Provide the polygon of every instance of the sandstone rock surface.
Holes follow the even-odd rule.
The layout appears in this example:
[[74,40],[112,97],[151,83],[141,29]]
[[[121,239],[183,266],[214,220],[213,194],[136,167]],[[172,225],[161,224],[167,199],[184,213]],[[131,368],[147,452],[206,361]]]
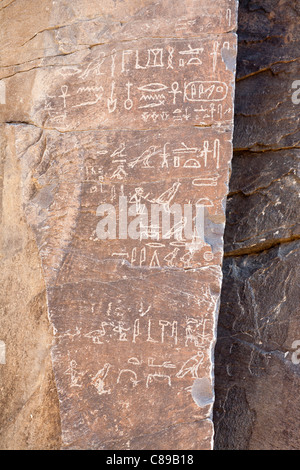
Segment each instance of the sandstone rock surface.
[[[34,389],[42,383],[38,400],[44,397],[45,404],[33,400],[37,410],[52,410],[47,430],[52,437],[47,447],[70,449],[211,449],[213,437],[212,411],[213,399],[213,350],[222,277],[223,237],[225,222],[225,206],[232,152],[233,104],[235,74],[237,1],[218,0],[212,4],[206,0],[82,1],[30,1],[2,2],[1,61],[1,149],[4,161],[3,179],[7,193],[2,223],[4,228],[3,257],[12,251],[9,262],[23,264],[15,256],[27,256],[21,277],[12,280],[6,272],[5,282],[17,290],[28,285],[29,294],[23,295],[25,327],[7,329],[5,339],[9,351],[16,347],[21,362],[24,353],[12,331],[25,331],[32,339],[31,352],[37,354]],[[160,227],[150,225],[143,215],[155,204],[168,216],[174,203],[181,208],[188,204],[204,213],[205,227],[195,227],[190,239],[184,231],[188,217],[175,218],[170,227],[170,238],[162,239]],[[113,239],[103,239],[99,234],[104,205],[116,208],[118,233]],[[125,198],[140,219],[138,237],[119,235],[127,224],[119,205]],[[5,325],[18,321],[8,290],[4,295],[10,306],[2,320]],[[11,212],[10,193],[13,174],[18,196],[15,212]],[[20,404],[21,383],[13,393],[3,383],[3,406],[10,392]],[[46,444],[34,434],[27,446],[40,447]],[[7,447],[21,446],[5,435],[3,441]],[[28,358],[24,372],[27,381],[32,359]],[[27,313],[32,303],[33,317],[38,310],[41,316],[32,318]],[[13,420],[17,441],[19,423]],[[8,364],[7,375],[13,374],[13,366]],[[55,398],[55,386],[58,394],[59,412]],[[53,366],[55,385],[50,373]],[[36,425],[37,432],[44,416]],[[28,237],[31,248],[24,243]],[[205,240],[200,236],[205,228]]]

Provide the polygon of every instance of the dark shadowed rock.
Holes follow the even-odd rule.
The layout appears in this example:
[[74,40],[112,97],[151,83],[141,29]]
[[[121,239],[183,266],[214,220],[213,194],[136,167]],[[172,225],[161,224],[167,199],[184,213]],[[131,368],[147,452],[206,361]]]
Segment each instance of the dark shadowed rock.
[[261,254],[226,258],[224,265],[224,278],[221,302],[222,308],[219,318],[218,339],[216,350],[216,400],[215,405],[216,449],[299,449],[300,443],[298,430],[299,404],[297,391],[300,385],[299,363],[295,365],[295,341],[300,339],[299,243],[297,241],[273,248]]
[[300,233],[299,177],[299,150],[293,149],[284,151],[260,153],[241,153],[235,152],[229,197],[227,203],[227,214],[225,246],[225,252],[237,254],[259,251],[272,245],[299,237]]
[[298,424],[300,416],[298,395],[300,373],[298,351],[300,335],[299,320],[299,148],[299,106],[292,102],[293,82],[299,79],[299,1],[261,1],[241,0],[240,4],[239,29],[238,79],[236,93],[235,148],[227,209],[227,223],[225,235],[226,257],[223,270],[224,274],[216,353],[216,398],[214,419],[216,429],[215,444],[216,449],[300,449]]

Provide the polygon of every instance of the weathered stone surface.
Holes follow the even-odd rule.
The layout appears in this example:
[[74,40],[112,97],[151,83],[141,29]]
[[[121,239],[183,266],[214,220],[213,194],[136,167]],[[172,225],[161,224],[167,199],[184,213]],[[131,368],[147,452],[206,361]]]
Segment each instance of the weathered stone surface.
[[299,180],[299,150],[293,149],[274,152],[259,153],[243,152],[235,152],[229,197],[227,203],[226,237],[225,242],[225,251],[228,255],[259,251],[278,243],[298,238],[300,234]]
[[237,89],[235,105],[236,116],[235,125],[235,148],[256,150],[275,149],[290,147],[299,147],[299,125],[298,114],[295,116],[295,105],[291,102],[293,80],[299,80],[299,50],[300,34],[298,26],[299,18],[299,0],[284,0],[280,2],[273,0],[262,1],[258,0],[242,0],[239,6],[239,55],[237,75]]
[[27,68],[44,65],[46,59],[74,53],[105,43],[134,40],[144,38],[181,37],[198,37],[202,34],[217,34],[236,30],[237,21],[236,8],[236,1],[216,0],[213,4],[203,0],[188,0],[182,1],[162,0],[155,2],[151,0],[107,0],[99,2],[98,0],[76,0],[71,3],[67,0],[62,0],[55,2],[48,0],[41,2],[37,0],[31,0],[26,5],[26,13],[23,2],[15,1],[2,1],[0,13],[2,27],[1,34],[1,60],[0,64],[13,74]]
[[[34,235],[43,270],[49,319],[54,334],[52,361],[60,406],[62,449],[208,449],[212,448],[213,353],[221,280],[225,207],[232,152],[233,108],[236,44],[237,1],[219,0],[210,5],[205,0],[167,1],[114,1],[36,2],[31,0],[29,10],[23,11],[18,1],[5,5],[1,11],[5,26],[2,36],[5,51],[1,73],[2,101],[1,112],[4,154],[17,158],[23,219]],[[137,238],[101,239],[98,232],[101,204],[117,206],[124,196],[140,218],[155,203],[168,215],[172,204],[205,207],[205,242],[195,230],[190,239],[180,234],[187,221],[182,217],[170,227],[172,237],[166,240],[143,220]],[[8,53],[12,30],[18,36]],[[121,210],[117,215],[118,227],[124,214]],[[15,20],[24,17],[22,28]]]
[[225,234],[225,247],[226,253],[216,353],[216,397],[214,420],[216,430],[215,447],[219,449],[299,449],[299,406],[296,398],[299,385],[299,365],[297,361],[297,342],[300,338],[299,325],[299,145],[299,106],[292,102],[292,83],[299,78],[299,1],[250,1],[240,1],[239,24],[239,45],[236,98],[235,135],[233,166],[227,210],[227,224]]
[[6,347],[5,364],[0,364],[0,446],[1,450],[14,449],[58,449],[61,444],[60,422],[57,393],[53,375],[50,353],[52,338],[52,329],[49,324],[47,310],[45,284],[42,274],[41,263],[34,235],[25,221],[21,195],[22,180],[20,166],[15,154],[13,138],[4,139],[3,125],[0,131],[1,172],[0,187],[0,218],[1,222],[0,239],[1,246],[0,263],[0,336]]
[[299,241],[283,244],[257,255],[225,258],[224,275],[218,331],[219,338],[216,348],[216,394],[215,415],[216,435],[215,440],[217,449],[266,449],[300,449],[300,439],[298,431],[299,411],[298,391],[300,386],[299,365],[292,362],[294,352],[293,343],[300,338],[299,283]]

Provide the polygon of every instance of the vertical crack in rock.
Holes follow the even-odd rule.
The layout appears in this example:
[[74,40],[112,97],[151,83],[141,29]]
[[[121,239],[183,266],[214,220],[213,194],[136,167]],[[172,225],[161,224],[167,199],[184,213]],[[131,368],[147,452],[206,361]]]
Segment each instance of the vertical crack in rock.
[[[84,0],[51,2],[47,0],[35,6],[35,15],[29,15],[18,1],[0,11],[4,19],[2,73],[6,101],[0,105],[1,119],[7,143],[2,145],[4,154],[13,149],[20,173],[21,215],[33,232],[43,271],[49,320],[54,333],[51,355],[58,395],[62,449],[211,449],[213,444],[212,408],[214,399],[214,349],[222,278],[223,238],[229,175],[231,169],[236,45],[237,1],[217,0],[212,3],[205,0],[146,0],[104,1]],[[17,37],[12,45],[10,37],[15,28]],[[42,349],[46,343],[32,335]],[[17,28],[16,18],[24,24],[24,28]],[[49,362],[48,341],[45,356]]]

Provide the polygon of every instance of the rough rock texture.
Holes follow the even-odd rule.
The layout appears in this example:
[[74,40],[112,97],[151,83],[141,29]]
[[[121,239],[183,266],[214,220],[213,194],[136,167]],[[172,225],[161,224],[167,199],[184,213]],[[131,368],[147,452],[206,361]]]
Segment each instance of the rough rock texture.
[[[17,290],[21,279],[31,291],[25,295],[18,289],[25,307],[15,314],[13,301],[3,320],[6,326],[11,322],[20,335],[31,337],[30,352],[35,357],[34,368],[29,357],[14,390],[3,384],[5,404],[10,393],[27,414],[18,421],[12,418],[14,429],[27,425],[28,397],[18,397],[24,389],[23,381],[31,375],[29,394],[39,415],[36,430],[47,412],[47,447],[59,446],[59,417],[61,421],[62,449],[210,449],[212,445],[213,351],[222,275],[224,213],[232,151],[233,103],[235,71],[237,1],[217,0],[212,3],[205,0],[125,0],[25,1],[1,2],[1,19],[0,108],[2,127],[2,151],[6,162],[14,162],[18,213],[4,205],[4,254],[15,248],[10,261],[18,269],[15,256],[27,256],[24,269],[13,283],[6,272],[5,282]],[[171,239],[162,240],[157,227],[149,227],[142,214],[155,203],[167,215],[173,203],[205,209],[205,242],[195,229],[190,238],[180,233],[188,218],[175,219],[170,228]],[[116,205],[125,196],[141,221],[138,239],[101,240],[99,204]],[[9,329],[4,337],[9,351],[15,347],[22,362],[22,348]],[[3,441],[8,448],[22,446],[23,437],[16,434],[13,439],[4,431]],[[51,327],[53,332],[52,362],[60,405],[58,414],[50,364]],[[44,446],[43,434],[34,435],[26,446]],[[8,194],[13,181],[6,167],[3,172]],[[14,242],[9,223],[18,228],[20,216],[23,220],[15,236],[22,249]],[[19,316],[25,317],[24,328],[16,328]],[[6,371],[12,381],[13,367],[8,364]],[[38,386],[41,390],[37,400],[34,394]],[[32,276],[37,284],[33,293]],[[43,276],[38,268],[41,260]]]
[[300,367],[297,359],[300,335],[299,242],[300,209],[299,202],[299,128],[300,106],[292,103],[293,82],[300,79],[299,54],[300,31],[299,33],[300,9],[299,1],[255,0],[241,0],[239,11],[239,41],[233,169],[227,206],[227,222],[225,234],[225,250],[224,275],[216,352],[216,396],[214,419],[216,431],[215,449],[300,449],[299,423],[300,415],[298,395],[300,383]]
[[7,129],[7,140],[1,127],[1,167],[0,192],[1,198],[0,217],[1,223],[0,238],[1,242],[0,263],[0,324],[1,340],[6,344],[6,364],[0,366],[0,448],[5,450],[10,449],[54,449],[60,447],[60,422],[57,393],[53,375],[50,354],[52,339],[52,331],[48,321],[45,286],[42,274],[40,259],[34,235],[25,220],[22,204],[21,185],[21,172],[14,148],[14,130]]

